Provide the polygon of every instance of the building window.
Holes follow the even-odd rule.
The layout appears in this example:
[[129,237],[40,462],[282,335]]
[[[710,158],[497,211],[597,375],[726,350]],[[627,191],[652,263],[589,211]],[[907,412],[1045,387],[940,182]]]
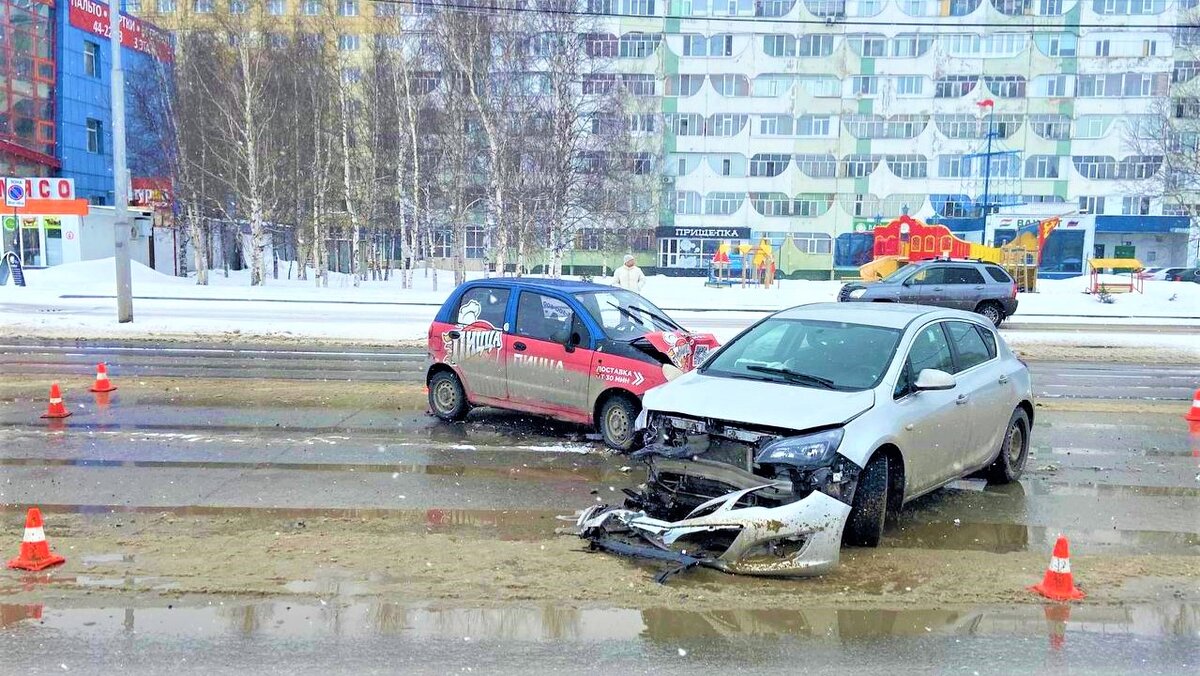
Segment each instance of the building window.
[[644,74],[621,74],[621,80],[622,84],[626,90],[632,95],[642,97],[655,96],[657,79],[654,75]]
[[267,0],[267,10],[269,15],[274,16],[281,16],[285,14],[286,8],[285,0]]
[[846,115],[841,118],[842,122],[848,133],[856,138],[863,139],[883,138],[886,133],[886,124],[884,118],[879,115]]
[[831,116],[802,115],[797,120],[796,134],[800,136],[809,136],[826,137],[830,135],[831,123]]
[[207,14],[212,13],[214,4],[213,0],[195,0],[193,7],[193,11],[198,14]]
[[656,50],[661,37],[659,33],[651,33],[631,32],[620,37],[618,49],[618,55],[623,58],[644,58],[653,54]]
[[628,121],[628,128],[631,133],[655,133],[657,128],[656,115],[652,113],[645,113],[630,115]]
[[1030,115],[1030,123],[1035,134],[1042,138],[1050,140],[1066,140],[1070,138],[1070,116],[1049,114],[1041,115]]
[[929,50],[933,40],[932,36],[916,34],[902,34],[894,37],[891,43],[892,47],[891,52],[892,57],[909,58],[922,56]]
[[126,11],[135,15],[141,13],[141,4],[140,0],[126,0]]
[[1051,155],[1033,155],[1026,160],[1025,176],[1028,178],[1041,179],[1056,179],[1060,178],[1059,171],[1061,162],[1060,157]]
[[339,51],[357,51],[360,47],[360,36],[356,34],[341,34],[338,39],[338,47]]
[[176,0],[157,0],[157,12],[160,14],[170,14],[176,12]]
[[745,199],[745,193],[721,192],[715,192],[705,195],[705,214],[714,215],[730,215],[736,213],[740,208]]
[[810,34],[800,37],[797,43],[797,56],[811,56],[818,57],[831,55],[833,51],[833,35],[824,35]]
[[1104,156],[1076,156],[1072,158],[1076,169],[1084,178],[1105,180],[1117,178],[1117,163],[1112,157]]
[[960,178],[969,177],[970,173],[970,164],[969,160],[964,160],[963,155],[940,155],[938,158],[938,169],[940,178]]
[[848,155],[843,161],[843,175],[848,178],[862,178],[870,176],[878,165],[879,157],[871,155]]
[[358,15],[357,0],[341,0],[339,4],[339,10],[338,12],[339,16],[353,17]]
[[732,159],[728,158],[723,158],[721,161],[720,175],[725,176],[732,176]]
[[853,76],[851,80],[851,94],[857,96],[873,96],[878,94],[879,88],[879,78],[876,76]]
[[886,127],[886,137],[891,138],[900,138],[909,139],[914,138],[921,134],[928,125],[928,118],[920,115],[897,115],[888,119]]
[[1143,196],[1127,196],[1123,198],[1122,211],[1123,215],[1150,215],[1150,198]]
[[1076,56],[1076,36],[1067,34],[1052,36],[1047,43],[1046,52],[1048,56],[1057,57]]
[[793,134],[794,120],[791,116],[785,115],[764,115],[760,117],[759,135],[768,136],[789,136]]
[[1081,213],[1088,214],[1103,214],[1105,209],[1105,198],[1102,196],[1081,196],[1079,199],[1079,209]]
[[99,44],[88,41],[84,41],[84,68],[85,74],[91,77],[99,77],[100,65]]
[[977,76],[971,75],[952,75],[940,77],[936,82],[935,91],[935,98],[960,98],[972,92],[975,87],[977,80]]
[[86,122],[87,136],[87,152],[94,154],[103,154],[103,126],[102,121],[88,118]]
[[1103,40],[1098,40],[1095,44],[1094,51],[1094,55],[1098,57],[1109,57],[1111,50],[1111,41],[1107,39]]
[[245,14],[247,11],[247,6],[245,0],[230,0],[229,7],[230,14],[236,15]]
[[303,13],[307,16],[316,16],[322,14],[322,4],[321,0],[304,0]]
[[923,155],[915,154],[907,154],[905,155],[887,155],[885,159],[889,169],[896,177],[904,179],[927,178],[927,160]]
[[837,173],[837,161],[832,154],[797,154],[794,159],[799,170],[810,178],[835,178]]
[[634,16],[655,16],[655,0],[620,0],[618,13],[623,15]]
[[701,213],[702,199],[699,193],[692,191],[675,191],[675,214],[692,215]]
[[[796,57],[797,43],[796,37],[782,34],[772,34],[764,36],[763,41],[763,50],[766,55],[774,57]],[[688,41],[685,41],[685,56],[690,55],[688,52]]]
[[899,76],[895,78],[896,88],[896,94],[899,96],[921,96],[923,93],[924,77],[917,75],[910,75],[906,76]]
[[717,114],[711,117],[707,126],[707,135],[717,137],[730,137],[738,135],[743,127],[748,116],[729,113]]
[[770,177],[778,176],[784,172],[790,163],[790,156],[783,154],[756,154],[751,158],[750,165],[750,176],[755,177],[759,176]]
[[729,97],[736,97],[749,96],[749,81],[745,76],[736,74],[715,74],[709,76],[709,80],[714,90],[722,96]]

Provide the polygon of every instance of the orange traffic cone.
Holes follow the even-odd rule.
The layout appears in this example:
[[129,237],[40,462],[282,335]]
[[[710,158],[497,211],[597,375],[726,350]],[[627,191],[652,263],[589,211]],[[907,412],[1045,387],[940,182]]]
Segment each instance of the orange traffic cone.
[[1085,594],[1074,585],[1073,578],[1070,567],[1068,541],[1066,537],[1060,535],[1057,540],[1052,553],[1052,559],[1041,583],[1030,587],[1030,591],[1035,591],[1048,598],[1059,601],[1076,600],[1084,598]]
[[1200,421],[1189,422],[1189,435],[1192,457],[1200,458]]
[[47,412],[40,417],[49,419],[64,418],[70,416],[71,412],[67,410],[64,404],[60,388],[57,383],[53,383],[50,390],[49,401]]
[[53,553],[50,549],[45,537],[40,509],[35,507],[28,510],[23,539],[18,556],[7,563],[9,568],[33,571],[39,571],[65,562],[65,558]]
[[1194,394],[1191,408],[1184,416],[1185,420],[1196,422],[1200,422],[1200,388]]
[[110,392],[118,389],[112,383],[109,378],[107,372],[106,364],[101,363],[97,365],[97,372],[95,381],[90,391],[96,393]]

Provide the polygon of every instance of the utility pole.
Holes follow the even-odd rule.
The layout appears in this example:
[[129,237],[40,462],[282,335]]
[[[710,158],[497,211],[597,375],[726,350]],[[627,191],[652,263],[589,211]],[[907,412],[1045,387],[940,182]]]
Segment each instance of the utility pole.
[[126,156],[125,119],[125,89],[124,74],[121,64],[121,0],[109,0],[111,63],[111,106],[115,220],[114,225],[114,240],[118,323],[127,323],[133,320],[131,284],[131,270],[129,246],[130,222],[128,211],[129,195],[129,175]]

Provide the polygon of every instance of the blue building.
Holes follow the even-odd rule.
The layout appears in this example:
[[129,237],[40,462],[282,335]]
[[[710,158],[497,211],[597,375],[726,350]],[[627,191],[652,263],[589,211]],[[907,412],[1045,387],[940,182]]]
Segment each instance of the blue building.
[[[0,172],[10,177],[56,176],[74,179],[76,195],[95,204],[113,204],[112,124],[110,98],[110,49],[108,37],[108,5],[91,0],[0,0]],[[127,130],[131,176],[158,180],[163,174],[161,157],[146,151],[146,140],[156,127],[153,113],[138,96],[137,84],[161,80],[169,73],[172,51],[166,33],[143,21],[125,14],[122,32],[122,60],[126,73],[127,87]]]

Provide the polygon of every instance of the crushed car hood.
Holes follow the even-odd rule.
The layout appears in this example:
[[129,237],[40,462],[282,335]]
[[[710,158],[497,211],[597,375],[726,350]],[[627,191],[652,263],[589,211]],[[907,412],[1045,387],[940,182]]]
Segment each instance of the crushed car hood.
[[722,420],[756,426],[802,430],[845,423],[872,407],[874,403],[873,390],[845,392],[734,378],[706,376],[698,372],[691,372],[644,394],[643,405],[646,410],[677,414],[693,418]]
[[687,372],[703,364],[709,354],[720,345],[712,334],[677,331],[652,332],[631,341],[633,345],[649,346],[666,357],[680,371]]

